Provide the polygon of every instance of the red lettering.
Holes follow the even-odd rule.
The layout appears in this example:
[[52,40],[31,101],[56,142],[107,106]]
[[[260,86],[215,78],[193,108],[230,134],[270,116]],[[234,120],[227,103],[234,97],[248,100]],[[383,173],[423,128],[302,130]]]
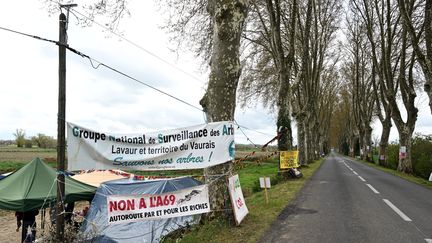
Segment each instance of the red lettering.
[[124,211],[125,210],[135,210],[135,206],[133,198],[132,200],[120,200],[117,204],[118,210]]
[[238,210],[240,208],[244,205],[241,199],[242,198],[238,198],[236,202]]
[[115,201],[109,201],[109,211],[112,212],[113,210],[117,210],[117,202]]
[[157,205],[155,206],[163,206],[164,205],[162,200],[161,196],[158,196],[157,199],[157,204],[156,202]]
[[145,201],[145,200],[146,199],[142,198],[141,197],[139,205],[139,209],[146,208],[147,208]]
[[118,203],[118,209],[122,211],[126,209],[126,202],[124,200],[120,200]]
[[149,198],[150,202],[150,207],[157,207],[161,206],[174,205],[176,197],[174,196],[176,195],[166,195],[162,196],[158,195],[160,196],[153,196]]

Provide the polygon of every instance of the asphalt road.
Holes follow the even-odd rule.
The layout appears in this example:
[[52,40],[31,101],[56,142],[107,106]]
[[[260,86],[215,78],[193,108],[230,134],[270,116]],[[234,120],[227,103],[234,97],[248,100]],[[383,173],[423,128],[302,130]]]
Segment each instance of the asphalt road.
[[370,242],[407,243],[411,242],[432,243],[432,190],[367,166],[353,160],[332,153],[323,163],[319,169],[305,186],[296,198],[281,214],[261,240],[261,242],[333,242]]

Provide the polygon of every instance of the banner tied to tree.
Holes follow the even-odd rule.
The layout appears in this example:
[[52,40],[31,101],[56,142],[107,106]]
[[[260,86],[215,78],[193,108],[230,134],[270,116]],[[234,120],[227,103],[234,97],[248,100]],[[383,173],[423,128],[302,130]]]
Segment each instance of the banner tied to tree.
[[200,169],[227,162],[234,159],[235,154],[234,133],[234,127],[232,122],[228,121],[223,121],[199,125],[190,127],[157,132],[129,134],[114,134],[95,131],[72,123],[68,123],[67,131],[68,155],[68,170],[111,169],[150,170],[169,170],[192,169]]
[[295,168],[299,167],[298,160],[298,151],[280,151],[280,169],[284,169]]

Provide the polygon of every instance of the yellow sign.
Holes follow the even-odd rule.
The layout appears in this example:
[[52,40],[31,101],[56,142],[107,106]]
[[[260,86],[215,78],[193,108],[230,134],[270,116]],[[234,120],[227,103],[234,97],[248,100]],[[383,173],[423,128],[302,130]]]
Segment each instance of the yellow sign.
[[284,169],[295,168],[299,167],[298,160],[298,151],[280,151],[280,169]]

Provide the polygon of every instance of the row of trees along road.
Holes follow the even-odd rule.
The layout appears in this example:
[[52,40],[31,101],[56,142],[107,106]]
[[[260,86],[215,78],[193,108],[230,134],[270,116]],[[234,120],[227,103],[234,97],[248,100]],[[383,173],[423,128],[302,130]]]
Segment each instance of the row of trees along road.
[[[412,172],[410,146],[418,110],[414,105],[418,85],[426,79],[424,88],[431,98],[431,10],[432,0],[351,0],[347,1],[331,0],[166,0],[158,2],[167,20],[164,26],[179,49],[185,48],[194,52],[204,63],[210,63],[210,75],[207,90],[200,102],[207,116],[208,121],[233,120],[236,104],[244,106],[260,103],[276,114],[276,123],[278,130],[283,132],[278,144],[280,150],[293,149],[292,122],[295,121],[297,132],[297,145],[300,152],[300,164],[305,165],[322,153],[328,152],[330,147],[345,147],[354,155],[356,143],[360,144],[362,156],[367,159],[371,148],[371,122],[377,116],[384,127],[380,143],[381,153],[385,154],[392,120],[399,131],[401,145],[407,147],[407,157],[400,160],[398,170]],[[212,217],[225,211],[229,202],[224,178],[212,181],[218,175],[232,173],[232,162],[204,170],[206,182],[210,184],[210,195],[213,212]],[[105,14],[112,17],[111,26],[116,26],[127,9],[127,0],[110,0],[92,7],[93,14]],[[400,108],[406,109],[407,119],[403,118]]]

